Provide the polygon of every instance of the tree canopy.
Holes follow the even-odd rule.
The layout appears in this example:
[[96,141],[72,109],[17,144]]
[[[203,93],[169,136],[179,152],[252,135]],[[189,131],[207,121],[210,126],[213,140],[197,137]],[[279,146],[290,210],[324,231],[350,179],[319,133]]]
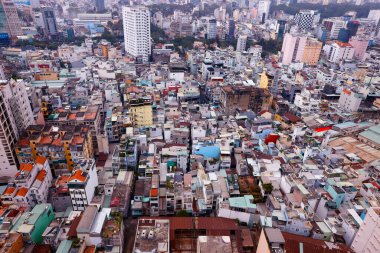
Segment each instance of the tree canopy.
[[300,11],[304,9],[317,10],[321,13],[321,19],[326,18],[332,17],[343,16],[346,12],[353,11],[357,12],[357,17],[360,18],[367,17],[370,10],[373,9],[380,9],[380,3],[368,3],[363,5],[347,4],[349,3],[339,4],[333,4],[325,5],[306,3],[296,3],[298,4],[284,5],[285,4],[271,6],[271,12],[280,11],[280,10],[291,15],[294,15]]

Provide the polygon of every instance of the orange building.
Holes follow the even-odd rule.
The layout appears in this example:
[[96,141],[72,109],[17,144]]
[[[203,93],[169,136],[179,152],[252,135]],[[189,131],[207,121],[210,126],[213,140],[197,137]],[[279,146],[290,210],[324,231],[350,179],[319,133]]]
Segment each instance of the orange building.
[[22,252],[22,248],[24,247],[24,243],[21,234],[14,233],[10,233],[7,237],[0,240],[0,253],[17,253]]
[[45,72],[43,73],[36,73],[34,76],[35,80],[38,81],[48,81],[59,80],[59,74],[54,72]]
[[56,176],[57,175],[70,172],[75,164],[76,163],[83,159],[93,159],[94,153],[92,143],[92,136],[88,126],[79,126],[75,127],[69,126],[54,127],[45,125],[30,125],[27,129],[28,136],[23,137],[16,143],[15,148],[16,154],[20,163],[25,163],[32,162],[39,156],[46,156],[52,164],[52,168]]
[[305,45],[302,60],[302,62],[309,65],[317,65],[317,64],[319,60],[322,48],[323,43],[319,41],[316,39],[308,38]]

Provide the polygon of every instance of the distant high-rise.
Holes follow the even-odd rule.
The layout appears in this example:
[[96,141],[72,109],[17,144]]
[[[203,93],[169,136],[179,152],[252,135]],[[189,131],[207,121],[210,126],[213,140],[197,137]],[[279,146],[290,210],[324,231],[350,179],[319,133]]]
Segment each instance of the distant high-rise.
[[228,27],[228,39],[233,40],[235,37],[235,21],[231,18],[230,20],[229,18]]
[[350,20],[352,21],[348,21],[347,26],[347,30],[349,31],[349,35],[350,37],[358,35],[357,34],[357,32],[360,25],[360,22],[355,20]]
[[6,33],[8,34],[7,20],[5,12],[2,4],[0,4],[0,33]]
[[286,27],[287,21],[285,20],[277,20],[277,24],[276,29],[277,39],[283,39],[284,35],[286,31]]
[[340,29],[345,28],[345,21],[341,19],[335,18],[331,18],[327,19],[324,19],[322,23],[326,28],[329,32],[330,36],[330,39],[337,39],[339,34]]
[[264,23],[266,19],[267,19],[269,14],[271,1],[269,0],[260,0],[258,4],[258,17],[261,23]]
[[22,24],[20,19],[18,15],[17,9],[13,1],[11,0],[0,0],[2,8],[2,12],[1,10],[0,15],[2,14],[4,15],[1,19],[6,22],[4,23],[3,24],[3,30],[8,33],[11,37],[19,36],[23,35],[22,28]]
[[69,28],[65,31],[67,32],[67,37],[69,41],[71,41],[75,39],[75,35],[74,30],[73,28]]
[[354,49],[354,57],[358,60],[363,61],[365,57],[366,52],[368,47],[369,42],[368,38],[355,36],[355,37],[350,38],[349,42]]
[[47,36],[54,35],[58,33],[58,31],[55,14],[53,9],[49,7],[45,7],[41,9],[44,25],[44,35]]
[[316,36],[320,41],[325,42],[329,37],[329,32],[323,25],[319,25],[317,28]]
[[151,51],[151,46],[150,23],[150,13],[147,7],[140,6],[124,6],[122,10],[123,18],[124,39],[125,47],[125,51],[132,56],[143,62],[148,62]]
[[207,39],[212,39],[216,38],[217,34],[217,30],[216,21],[215,19],[211,19],[208,21],[207,28]]
[[368,15],[368,19],[375,20],[376,23],[380,21],[380,9],[376,10],[370,10],[370,11]]
[[340,29],[338,36],[338,38],[337,38],[339,41],[347,43],[349,41],[350,35],[350,31],[347,29],[341,28],[343,29]]
[[104,11],[105,9],[105,5],[104,0],[95,0],[95,6],[97,11],[100,12]]
[[295,22],[296,22],[298,27],[302,30],[308,30],[312,28],[314,24],[315,23],[319,22],[320,15],[317,11],[311,10],[301,10],[300,12],[296,14],[295,18]]
[[321,52],[322,48],[322,42],[319,42],[317,39],[311,38],[304,34],[297,34],[285,33],[284,39],[281,52],[282,52],[282,62],[284,65],[288,65],[293,62],[301,62],[310,65],[317,65]]
[[247,36],[245,35],[239,35],[237,42],[237,44],[236,51],[241,52],[245,51],[246,49],[247,40]]

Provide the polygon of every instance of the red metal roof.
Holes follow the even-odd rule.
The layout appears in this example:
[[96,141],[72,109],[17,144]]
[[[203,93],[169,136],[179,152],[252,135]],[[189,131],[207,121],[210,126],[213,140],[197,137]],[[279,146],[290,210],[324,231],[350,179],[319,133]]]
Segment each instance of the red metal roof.
[[327,131],[332,129],[332,126],[328,126],[324,127],[316,128],[314,130],[317,132],[322,132]]
[[287,233],[283,232],[282,234],[285,240],[285,249],[287,253],[297,253],[301,252],[299,248],[303,247],[303,252],[308,252],[329,253],[350,253],[355,252],[347,246],[341,243],[333,243],[315,239],[308,237]]

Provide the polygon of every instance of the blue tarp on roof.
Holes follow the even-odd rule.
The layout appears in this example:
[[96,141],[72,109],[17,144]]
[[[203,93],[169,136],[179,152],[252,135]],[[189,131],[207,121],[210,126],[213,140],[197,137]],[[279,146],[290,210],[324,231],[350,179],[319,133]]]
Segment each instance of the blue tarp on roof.
[[198,151],[197,149],[195,152],[195,154],[202,155],[206,158],[213,158],[218,159],[220,155],[220,148],[217,146],[206,146],[204,147],[200,147]]

